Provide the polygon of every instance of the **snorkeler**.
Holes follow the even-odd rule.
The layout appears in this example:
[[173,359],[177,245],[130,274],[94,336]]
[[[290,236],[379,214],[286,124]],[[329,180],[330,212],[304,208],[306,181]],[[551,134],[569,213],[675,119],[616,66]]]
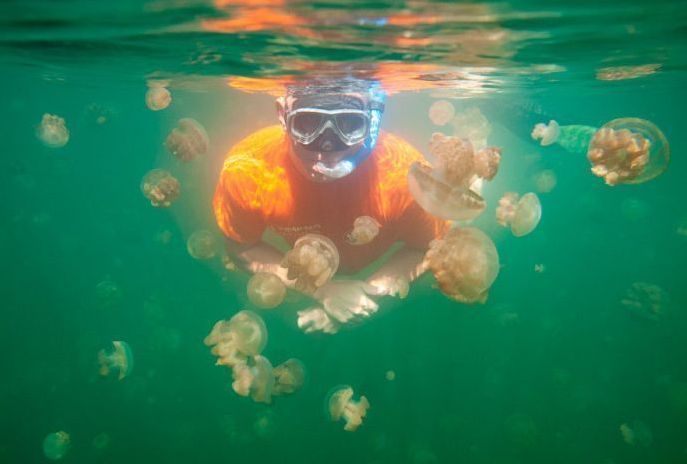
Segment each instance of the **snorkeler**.
[[[422,159],[422,155],[401,138],[379,130],[385,95],[376,83],[360,80],[334,85],[330,84],[288,87],[285,96],[276,99],[280,124],[259,130],[235,145],[227,155],[214,197],[214,210],[217,222],[229,241],[228,248],[250,272],[269,272],[277,275],[289,286],[294,287],[286,268],[282,267],[284,253],[263,240],[263,232],[269,228],[292,246],[300,238],[308,234],[324,235],[332,241],[339,253],[339,274],[354,274],[380,258],[397,242],[403,243],[366,281],[334,278],[311,294],[340,324],[367,316],[377,311],[378,306],[371,296],[404,294],[402,287],[418,277],[429,242],[447,230],[447,223],[428,214],[414,201],[408,190],[406,176],[411,163]],[[356,219],[367,215],[379,224],[379,232],[368,244],[351,243],[349,233]]]

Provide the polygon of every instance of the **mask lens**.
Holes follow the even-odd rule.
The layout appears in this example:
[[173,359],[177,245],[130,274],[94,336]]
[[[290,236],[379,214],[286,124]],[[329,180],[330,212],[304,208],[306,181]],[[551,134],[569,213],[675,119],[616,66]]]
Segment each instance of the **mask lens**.
[[312,137],[320,128],[323,122],[324,115],[313,112],[301,112],[293,116],[292,123],[292,130],[294,134],[300,137]]
[[363,115],[355,113],[344,113],[336,115],[336,123],[340,132],[350,140],[362,140],[365,136],[367,126],[365,117]]

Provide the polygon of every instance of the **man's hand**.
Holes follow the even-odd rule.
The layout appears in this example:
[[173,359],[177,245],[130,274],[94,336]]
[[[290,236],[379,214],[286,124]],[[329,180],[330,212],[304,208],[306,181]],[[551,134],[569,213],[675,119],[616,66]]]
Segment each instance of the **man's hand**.
[[322,304],[324,310],[332,319],[341,324],[351,322],[357,319],[365,318],[376,312],[378,308],[378,304],[367,295],[377,295],[377,289],[364,281],[354,280],[338,280],[336,281],[331,281],[318,289],[314,294],[314,298]]
[[298,327],[306,333],[322,332],[328,334],[333,334],[337,333],[340,327],[340,324],[332,319],[322,308],[313,307],[297,312],[298,318],[297,322]]
[[409,283],[406,277],[394,275],[380,275],[376,274],[366,281],[376,289],[376,295],[383,296],[396,296],[403,300],[406,297],[409,291]]

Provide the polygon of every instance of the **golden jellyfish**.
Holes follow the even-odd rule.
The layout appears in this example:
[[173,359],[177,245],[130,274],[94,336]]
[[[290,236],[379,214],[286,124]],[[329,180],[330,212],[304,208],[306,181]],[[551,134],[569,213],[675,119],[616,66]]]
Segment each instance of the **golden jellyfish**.
[[379,233],[381,224],[376,220],[369,216],[361,216],[355,219],[352,230],[346,235],[347,242],[353,245],[363,245],[371,242]]
[[274,396],[294,393],[297,390],[304,384],[305,378],[305,366],[299,359],[291,358],[274,368],[273,372],[275,380],[273,391]]
[[295,288],[304,293],[312,294],[330,280],[337,270],[339,263],[339,253],[333,242],[325,236],[317,234],[306,234],[298,239],[295,243],[293,249],[287,252],[282,261],[281,266],[287,269],[287,278],[295,281]]
[[216,364],[221,365],[233,366],[239,363],[245,363],[249,357],[258,355],[264,348],[267,342],[267,330],[263,320],[259,315],[251,311],[243,310],[234,315],[231,319],[218,321],[213,327],[210,333],[204,340],[205,345],[211,347],[212,354],[218,357]]
[[651,445],[653,441],[653,434],[647,425],[643,422],[639,420],[633,420],[630,424],[626,423],[621,424],[619,428],[624,441],[629,445],[633,446],[637,445],[647,447]]
[[286,294],[286,286],[279,277],[274,274],[266,272],[258,272],[251,277],[248,283],[247,288],[248,297],[251,303],[257,307],[263,309],[271,309],[276,307],[282,303]]
[[181,186],[178,180],[168,171],[161,169],[153,169],[145,175],[141,183],[141,190],[145,197],[149,199],[152,206],[162,208],[168,208],[180,196]]
[[145,99],[147,108],[153,111],[159,111],[168,107],[172,100],[171,94],[167,88],[168,82],[164,81],[151,80],[147,82],[148,88]]
[[270,404],[275,381],[271,363],[264,356],[256,355],[248,358],[243,362],[236,363],[232,367],[233,389],[239,396],[249,396],[255,401]]
[[531,137],[535,140],[539,141],[541,146],[548,146],[556,142],[560,134],[560,126],[555,120],[551,120],[548,124],[543,123],[539,123],[535,125],[531,133]]
[[497,173],[501,158],[499,149],[492,147],[475,150],[471,141],[434,132],[430,141],[430,151],[433,161],[431,166],[416,162],[411,165],[408,174],[408,189],[418,204],[429,213],[440,218],[450,220],[470,220],[480,215],[486,207],[486,203],[479,193],[475,192],[475,186],[483,180],[492,180]]
[[354,390],[349,386],[341,386],[334,388],[328,396],[327,403],[327,409],[329,417],[333,421],[343,420],[345,423],[344,430],[352,432],[356,430],[362,423],[363,418],[365,417],[370,405],[366,397],[362,395],[358,401],[353,400]]
[[470,140],[477,150],[486,147],[488,137],[491,132],[491,124],[478,107],[470,107],[461,112],[456,114],[451,123],[454,129],[455,136]]
[[494,244],[488,236],[478,229],[470,227],[452,228],[443,238],[432,240],[424,259],[424,266],[432,271],[442,292],[450,298],[463,303],[484,303],[487,299],[489,289],[497,277],[499,270],[499,256]]
[[557,183],[557,177],[554,171],[546,169],[538,173],[534,176],[534,182],[536,189],[539,193],[549,193],[556,187]]
[[452,103],[446,100],[438,100],[433,103],[430,107],[428,114],[429,118],[434,125],[442,126],[446,124],[451,121],[455,114],[455,109]]
[[214,234],[206,230],[197,230],[191,234],[187,241],[187,250],[190,256],[199,260],[208,260],[216,256],[218,245]]
[[42,117],[41,123],[36,130],[36,135],[44,145],[50,148],[60,148],[64,146],[68,143],[70,135],[69,131],[66,126],[64,118],[54,115],[46,113]]
[[62,431],[51,433],[46,436],[43,442],[43,452],[46,457],[51,460],[59,460],[63,458],[70,449],[71,445],[70,435],[66,432]]
[[173,129],[166,139],[165,144],[171,155],[183,162],[188,162],[207,153],[209,149],[209,138],[203,126],[192,118],[183,118],[178,121],[177,127]]
[[100,365],[99,372],[101,376],[106,377],[115,370],[118,374],[118,380],[123,380],[126,376],[130,374],[133,368],[133,354],[128,344],[123,341],[113,341],[113,350],[109,352],[103,349],[98,352],[98,361]]
[[[649,121],[637,118],[621,118],[610,121],[599,128],[581,125],[559,126],[557,135],[553,141],[572,153],[579,154],[586,153],[593,174],[604,179],[605,183],[610,186],[621,184],[639,184],[653,179],[666,171],[670,157],[670,150],[668,142],[659,128]],[[532,137],[541,141],[543,146],[545,131],[539,123],[532,132]],[[556,122],[551,120],[549,126]]]
[[635,282],[629,288],[621,300],[621,304],[627,308],[632,313],[645,319],[656,321],[663,315],[669,303],[669,298],[667,292],[658,285],[646,282]]
[[509,227],[514,236],[519,237],[524,236],[530,233],[536,228],[540,221],[542,212],[541,204],[537,195],[533,193],[527,193],[521,197],[516,193],[512,192],[508,192],[500,199],[496,212],[497,221],[504,227]]

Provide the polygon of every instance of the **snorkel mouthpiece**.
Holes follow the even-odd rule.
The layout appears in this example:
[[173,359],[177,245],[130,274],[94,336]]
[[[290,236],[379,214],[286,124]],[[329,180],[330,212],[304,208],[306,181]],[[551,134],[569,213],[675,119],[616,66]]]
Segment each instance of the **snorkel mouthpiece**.
[[343,160],[338,162],[334,167],[330,168],[320,161],[313,166],[313,170],[329,178],[334,179],[339,179],[348,175],[355,169],[356,165],[352,161],[348,160]]

